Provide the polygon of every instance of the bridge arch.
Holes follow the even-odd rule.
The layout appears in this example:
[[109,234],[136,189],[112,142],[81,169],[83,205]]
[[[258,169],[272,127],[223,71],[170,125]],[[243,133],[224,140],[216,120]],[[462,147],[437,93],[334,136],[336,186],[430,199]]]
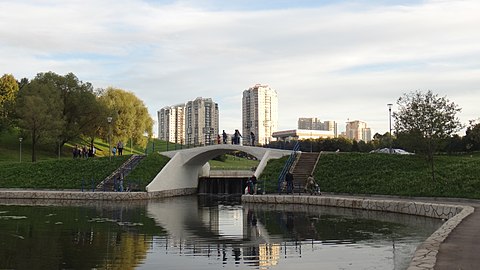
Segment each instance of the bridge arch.
[[164,152],[160,154],[172,158],[146,188],[148,192],[178,191],[180,195],[182,190],[190,190],[198,188],[198,177],[204,175],[208,175],[210,168],[207,162],[217,156],[233,151],[239,151],[244,152],[256,157],[260,162],[254,174],[259,176],[270,159],[276,159],[291,154],[291,151],[249,146],[233,145],[222,144],[187,149]]

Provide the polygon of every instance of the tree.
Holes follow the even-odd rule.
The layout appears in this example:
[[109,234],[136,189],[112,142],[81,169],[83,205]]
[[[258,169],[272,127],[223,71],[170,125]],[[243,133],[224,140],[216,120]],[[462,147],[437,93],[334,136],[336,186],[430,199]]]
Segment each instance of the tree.
[[40,140],[48,140],[58,135],[60,128],[64,123],[61,113],[62,103],[58,93],[53,85],[41,83],[35,79],[23,87],[19,94],[17,102],[16,111],[19,118],[19,127],[29,132],[32,140],[32,162],[36,162],[36,149],[37,145]]
[[[101,94],[100,99],[103,104],[108,108],[109,114],[113,119],[111,129],[111,143],[119,141],[128,142],[131,138],[135,144],[144,147],[147,145],[147,139],[145,135],[151,137],[152,135],[153,121],[149,114],[147,109],[143,102],[134,95],[133,93],[120,89],[109,87]],[[102,133],[107,140],[108,138],[108,125],[105,118],[105,125]]]
[[434,154],[439,141],[448,137],[459,130],[462,126],[456,115],[461,110],[455,103],[451,102],[445,97],[440,97],[429,90],[426,92],[416,91],[405,94],[397,100],[398,111],[393,113],[395,121],[395,128],[398,140],[410,142],[417,151],[416,152],[425,154],[426,158],[430,165],[432,176],[432,180],[435,180],[434,165]]
[[471,151],[480,150],[480,123],[479,121],[471,120],[470,122],[470,126],[467,128],[465,137],[467,151]]
[[11,115],[14,109],[14,103],[16,99],[19,90],[19,86],[13,75],[9,74],[4,74],[0,79],[0,131],[1,131],[9,126],[12,120]]
[[51,85],[58,94],[61,100],[61,105],[60,112],[64,120],[59,132],[55,141],[56,147],[61,148],[65,143],[79,138],[83,135],[90,136],[93,142],[94,135],[91,130],[97,130],[102,116],[104,116],[103,109],[98,102],[92,86],[89,82],[81,82],[73,73],[69,73],[63,76],[57,74],[53,72],[38,73],[35,79],[40,83]]

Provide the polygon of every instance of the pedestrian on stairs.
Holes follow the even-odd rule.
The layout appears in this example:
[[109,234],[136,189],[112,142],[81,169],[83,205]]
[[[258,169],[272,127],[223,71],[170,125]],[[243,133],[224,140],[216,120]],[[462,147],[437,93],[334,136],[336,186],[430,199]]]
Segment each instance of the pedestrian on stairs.
[[287,194],[293,194],[293,183],[294,179],[293,174],[289,171],[286,175],[285,179],[287,184]]

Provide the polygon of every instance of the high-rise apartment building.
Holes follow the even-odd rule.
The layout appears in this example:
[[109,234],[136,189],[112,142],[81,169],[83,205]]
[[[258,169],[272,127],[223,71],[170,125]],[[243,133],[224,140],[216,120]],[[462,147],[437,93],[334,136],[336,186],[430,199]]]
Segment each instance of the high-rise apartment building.
[[356,120],[357,121],[351,121],[347,122],[346,127],[346,137],[353,140],[360,141],[361,140],[367,142],[371,141],[371,129],[366,126],[368,125],[364,122]]
[[211,98],[202,98],[200,97],[192,101],[187,102],[185,106],[185,137],[187,145],[208,145],[215,144],[219,130],[219,117],[218,104],[214,102]]
[[168,141],[174,143],[183,144],[185,141],[185,123],[184,116],[185,104],[177,104],[179,105],[169,106],[165,107],[158,111],[158,138],[161,140]]
[[214,102],[209,98],[202,98],[200,97],[192,101],[189,101],[185,104],[163,107],[158,113],[158,138],[169,142],[187,145],[207,145],[214,144],[219,133],[219,117],[218,104]]
[[267,85],[256,84],[255,86],[243,91],[242,106],[242,133],[244,141],[250,141],[250,133],[253,132],[255,136],[255,142],[259,144],[268,144],[272,139],[272,135],[278,128],[278,99],[277,92]]
[[336,138],[337,136],[337,125],[335,121],[323,121],[323,122],[318,118],[299,118],[298,123],[298,129],[305,130],[313,130],[332,131],[334,134]]

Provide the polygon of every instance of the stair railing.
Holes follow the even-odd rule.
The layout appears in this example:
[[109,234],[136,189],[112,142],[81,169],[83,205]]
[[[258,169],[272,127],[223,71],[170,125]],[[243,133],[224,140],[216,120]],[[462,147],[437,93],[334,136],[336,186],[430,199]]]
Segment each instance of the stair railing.
[[286,162],[278,178],[278,185],[277,189],[278,193],[280,193],[282,188],[282,183],[284,180],[287,173],[289,172],[292,165],[295,161],[297,157],[297,152],[300,148],[300,144],[299,141],[297,141],[292,150],[292,152]]
[[315,163],[310,174],[313,175],[319,161],[320,157],[323,152],[322,150],[318,155]]

